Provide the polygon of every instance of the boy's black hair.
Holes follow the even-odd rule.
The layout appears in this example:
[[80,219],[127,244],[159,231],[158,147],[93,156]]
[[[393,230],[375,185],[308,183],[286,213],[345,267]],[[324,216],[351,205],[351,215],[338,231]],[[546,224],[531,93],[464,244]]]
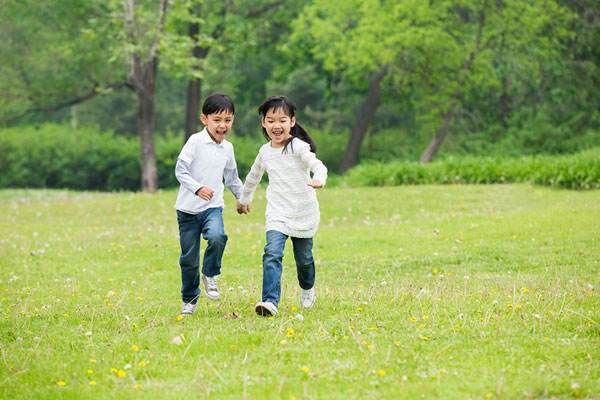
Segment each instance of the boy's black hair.
[[[264,120],[268,111],[272,109],[275,110],[282,109],[285,114],[290,117],[295,117],[295,111],[296,107],[292,101],[285,96],[271,96],[258,107],[258,112]],[[316,153],[316,144],[305,129],[296,121],[295,125],[292,127],[290,132],[292,137],[286,142],[282,151],[286,153],[288,144],[290,144],[294,137],[296,137],[309,144],[311,152]],[[263,126],[263,134],[268,141],[270,139],[265,128]],[[293,145],[290,145],[292,151],[293,153]]]
[[206,98],[203,104],[202,109],[202,114],[207,115],[217,113],[224,111],[230,112],[235,115],[235,110],[233,102],[230,97],[222,93],[213,93]]

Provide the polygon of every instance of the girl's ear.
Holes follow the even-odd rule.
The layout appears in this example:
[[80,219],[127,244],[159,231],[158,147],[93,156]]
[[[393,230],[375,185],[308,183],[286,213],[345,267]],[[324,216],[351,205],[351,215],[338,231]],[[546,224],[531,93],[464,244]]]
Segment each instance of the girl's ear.
[[261,126],[266,129],[265,122],[265,118],[263,117],[261,117]]
[[290,120],[290,124],[292,127],[296,124],[296,120],[295,116],[293,118],[292,116]]
[[200,118],[200,122],[201,120],[202,124],[206,126],[208,122],[208,119],[206,115],[202,113],[201,112]]

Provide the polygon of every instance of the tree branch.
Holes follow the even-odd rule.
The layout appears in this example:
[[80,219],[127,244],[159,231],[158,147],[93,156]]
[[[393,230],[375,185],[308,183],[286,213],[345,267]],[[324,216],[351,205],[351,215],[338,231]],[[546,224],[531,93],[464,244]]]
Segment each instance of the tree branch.
[[52,113],[67,107],[82,103],[102,93],[100,89],[104,89],[108,88],[113,89],[120,89],[124,87],[130,87],[129,83],[125,82],[119,82],[121,83],[116,83],[105,86],[96,85],[86,93],[74,97],[65,101],[45,107],[36,107],[25,110],[17,115],[2,119],[0,119],[0,123],[2,124],[15,122],[27,115],[33,113],[41,112],[46,113]]

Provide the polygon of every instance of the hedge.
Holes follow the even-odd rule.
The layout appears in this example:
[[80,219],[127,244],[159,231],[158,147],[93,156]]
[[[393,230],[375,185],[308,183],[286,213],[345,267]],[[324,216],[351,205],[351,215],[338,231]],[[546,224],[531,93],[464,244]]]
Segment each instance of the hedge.
[[[0,130],[0,188],[60,188],[109,191],[122,190],[140,190],[139,142],[137,137],[126,137],[107,132],[100,133],[92,128],[72,129],[69,125],[45,124],[37,127],[19,127]],[[383,163],[370,162],[359,165],[342,177],[332,176],[329,185],[374,186],[412,184],[487,183],[526,182],[555,187],[573,189],[600,189],[600,146],[583,152],[560,156],[532,156],[517,158],[471,157],[453,157],[427,164],[399,161]],[[164,188],[174,187],[178,184],[174,175],[174,164],[184,141],[180,135],[157,136],[155,142],[159,187]],[[230,139],[234,143],[238,168],[242,178],[246,175],[264,139],[260,137],[248,137],[232,135]],[[335,156],[341,157],[343,144],[340,136],[329,135],[315,131],[314,135],[319,145],[319,156],[333,172]]]
[[479,184],[525,182],[560,188],[583,190],[600,188],[600,148],[595,148],[574,154],[558,156],[532,156],[516,158],[470,157],[451,158],[426,164],[410,162],[369,163],[358,166],[349,171],[344,180],[348,186],[389,186],[407,184],[441,184],[464,183]]

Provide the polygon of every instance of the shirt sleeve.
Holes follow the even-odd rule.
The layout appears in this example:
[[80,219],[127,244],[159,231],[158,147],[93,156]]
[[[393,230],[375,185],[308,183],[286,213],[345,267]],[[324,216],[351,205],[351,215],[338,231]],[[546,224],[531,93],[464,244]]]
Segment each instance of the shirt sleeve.
[[253,196],[257,186],[260,182],[264,173],[264,165],[262,161],[261,153],[259,152],[245,180],[241,196],[239,200],[241,204],[246,205],[250,204],[253,200]]
[[228,160],[224,170],[224,183],[226,187],[228,187],[233,194],[236,199],[241,198],[243,185],[238,173],[237,165],[233,148],[232,146],[230,158]]
[[189,138],[183,147],[178,157],[180,159],[184,161],[188,164],[191,164],[195,157],[196,152],[197,140],[198,135],[194,134]]
[[175,175],[177,179],[183,187],[195,194],[203,185],[197,181],[192,177],[190,164],[181,158],[178,158],[175,169]]
[[303,146],[300,151],[300,157],[303,163],[309,168],[313,175],[313,179],[320,181],[325,186],[328,174],[326,166],[318,159],[316,157],[315,153],[311,152],[309,146]]

